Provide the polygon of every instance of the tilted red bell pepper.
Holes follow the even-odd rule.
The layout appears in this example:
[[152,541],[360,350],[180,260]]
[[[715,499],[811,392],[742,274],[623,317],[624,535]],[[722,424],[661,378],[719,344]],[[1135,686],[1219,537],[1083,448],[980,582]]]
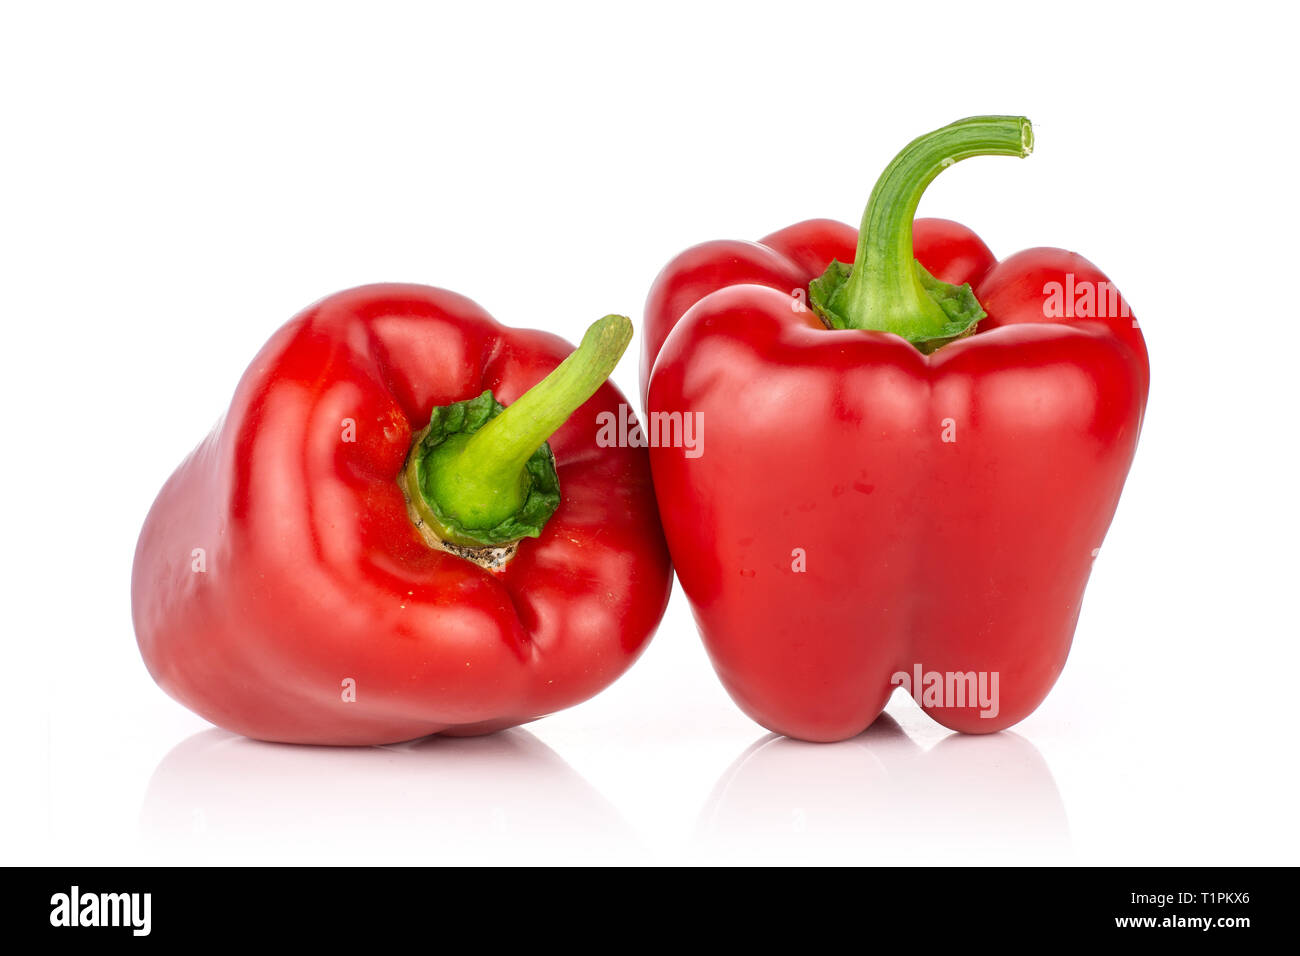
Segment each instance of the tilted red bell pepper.
[[502,327],[470,300],[446,291],[413,285],[374,285],[339,293],[313,305],[279,329],[249,367],[222,422],[166,482],[146,521],[136,551],[131,593],[139,647],[157,683],[192,710],[225,729],[265,740],[319,744],[381,744],[433,734],[470,735],[519,724],[587,699],[618,677],[645,647],[667,605],[671,576],[644,449],[599,446],[596,416],[625,402],[606,378],[631,338],[628,319],[612,315],[592,326],[576,353],[555,335]]
[[1150,374],[1143,337],[1113,285],[1086,258],[1060,249],[1032,248],[999,262],[973,232],[953,222],[913,219],[923,190],[943,168],[972,155],[1026,156],[1032,147],[1030,123],[1019,117],[975,117],[914,140],[886,169],[871,196],[860,230],[825,220],[801,222],[757,242],[709,242],[679,255],[657,276],[646,306],[643,378],[651,427],[668,413],[697,415],[708,442],[691,456],[662,442],[650,450],[656,491],[675,566],[721,680],[742,709],[771,730],[817,742],[848,738],[872,723],[896,686],[909,690],[936,721],[963,732],[990,732],[1013,725],[1034,710],[1052,687],[1066,660],[1091,565],[1110,522],[1137,445]]

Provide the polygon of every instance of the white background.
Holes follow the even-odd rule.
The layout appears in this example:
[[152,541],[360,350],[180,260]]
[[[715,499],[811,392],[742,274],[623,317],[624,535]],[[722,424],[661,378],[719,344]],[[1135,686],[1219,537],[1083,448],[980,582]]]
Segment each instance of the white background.
[[[0,313],[5,335],[3,387],[3,783],[0,834],[4,863],[739,861],[1197,863],[1297,863],[1295,704],[1297,695],[1295,323],[1298,299],[1294,15],[1287,6],[886,4],[696,3],[643,6],[315,4],[7,4],[0,18]],[[712,237],[752,238],[812,215],[856,222],[877,172],[910,137],[965,115],[1022,112],[1034,119],[1038,146],[1030,160],[977,159],[943,174],[920,209],[971,224],[1000,256],[1039,243],[1078,249],[1108,272],[1140,317],[1153,360],[1152,398],[1137,461],[1091,580],[1070,663],[1050,699],[1012,732],[992,738],[949,738],[901,695],[861,739],[825,747],[772,739],[735,709],[714,678],[679,590],[651,648],[628,676],[589,703],[496,738],[350,751],[258,745],[212,729],[154,687],[134,648],[128,579],[136,533],[159,485],[220,414],[247,362],[276,327],[309,301],[358,282],[413,280],[461,290],[509,324],[550,328],[575,341],[588,322],[612,310],[638,315],[654,273],[681,248]],[[637,340],[614,378],[635,395]]]

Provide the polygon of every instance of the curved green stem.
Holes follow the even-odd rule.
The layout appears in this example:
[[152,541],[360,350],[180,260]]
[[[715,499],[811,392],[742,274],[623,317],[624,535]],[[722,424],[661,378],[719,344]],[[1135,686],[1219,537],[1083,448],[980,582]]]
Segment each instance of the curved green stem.
[[609,315],[590,326],[577,349],[546,377],[471,437],[458,457],[456,469],[469,487],[478,486],[484,489],[509,486],[522,470],[526,461],[609,377],[630,341],[633,332],[630,320],[625,316]]
[[558,480],[547,440],[605,382],[624,352],[633,334],[629,318],[611,314],[592,324],[578,348],[540,382],[505,409],[487,392],[471,400],[433,410],[430,426],[417,435],[402,478],[403,489],[418,519],[439,539],[463,547],[498,547],[528,536],[536,537],[559,503]]
[[966,158],[983,155],[1027,156],[1033,149],[1032,127],[1027,118],[1012,116],[982,116],[963,119],[914,140],[895,157],[875,184],[862,220],[853,268],[836,263],[814,285],[811,296],[820,314],[835,328],[883,330],[899,334],[922,347],[927,343],[941,343],[971,330],[984,314],[968,285],[959,288],[936,280],[913,259],[912,226],[923,191],[944,169]]

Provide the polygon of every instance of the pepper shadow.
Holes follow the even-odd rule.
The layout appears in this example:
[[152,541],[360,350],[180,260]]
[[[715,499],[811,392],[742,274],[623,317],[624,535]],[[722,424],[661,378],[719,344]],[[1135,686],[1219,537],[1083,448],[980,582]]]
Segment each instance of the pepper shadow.
[[195,734],[172,749],[154,769],[139,816],[144,845],[162,862],[199,863],[444,864],[602,862],[643,854],[633,832],[611,804],[560,757],[528,731],[516,729],[476,738],[433,737],[387,747],[335,748],[264,743],[212,728]]
[[885,713],[859,737],[835,744],[812,744],[769,733],[746,749],[721,776],[698,820],[691,854],[713,862],[817,862],[851,864],[1033,864],[1071,862],[1073,854],[1065,808],[1048,764],[1030,742],[1010,731],[978,737],[953,733],[927,749],[910,737],[894,718]]

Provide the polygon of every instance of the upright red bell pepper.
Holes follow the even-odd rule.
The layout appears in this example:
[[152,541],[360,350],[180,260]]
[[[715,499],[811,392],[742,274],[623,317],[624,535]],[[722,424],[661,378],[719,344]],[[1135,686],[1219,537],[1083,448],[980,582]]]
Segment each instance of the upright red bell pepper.
[[413,285],[375,285],[339,293],[314,304],[279,330],[247,369],[225,418],[167,481],[146,520],[136,551],[132,589],[135,626],[143,659],[160,685],[189,708],[224,728],[264,740],[320,744],[381,744],[433,734],[476,735],[528,721],[587,699],[619,676],[643,650],[666,606],[672,577],[644,449],[599,445],[597,415],[617,412],[625,399],[606,378],[631,338],[628,319],[611,315],[592,326],[576,353],[552,334],[503,328],[470,300],[446,291]]
[[1114,286],[1086,258],[1060,249],[1033,248],[999,262],[973,232],[953,222],[914,219],[921,193],[942,169],[973,155],[1027,156],[1032,147],[1031,124],[1020,117],[975,117],[922,136],[903,150],[876,183],[859,230],[823,220],[800,223],[753,243],[722,241],[697,246],[674,259],[656,279],[646,306],[643,380],[649,417],[672,413],[698,415],[708,442],[693,454],[663,445],[650,449],[655,486],[675,566],[719,676],[738,704],[759,723],[790,736],[825,742],[855,736],[875,719],[896,687],[908,688],[932,717],[957,731],[988,732],[1008,727],[1035,710],[1064,667],[1092,562],[1110,522],[1137,445],[1150,374],[1143,336]]

